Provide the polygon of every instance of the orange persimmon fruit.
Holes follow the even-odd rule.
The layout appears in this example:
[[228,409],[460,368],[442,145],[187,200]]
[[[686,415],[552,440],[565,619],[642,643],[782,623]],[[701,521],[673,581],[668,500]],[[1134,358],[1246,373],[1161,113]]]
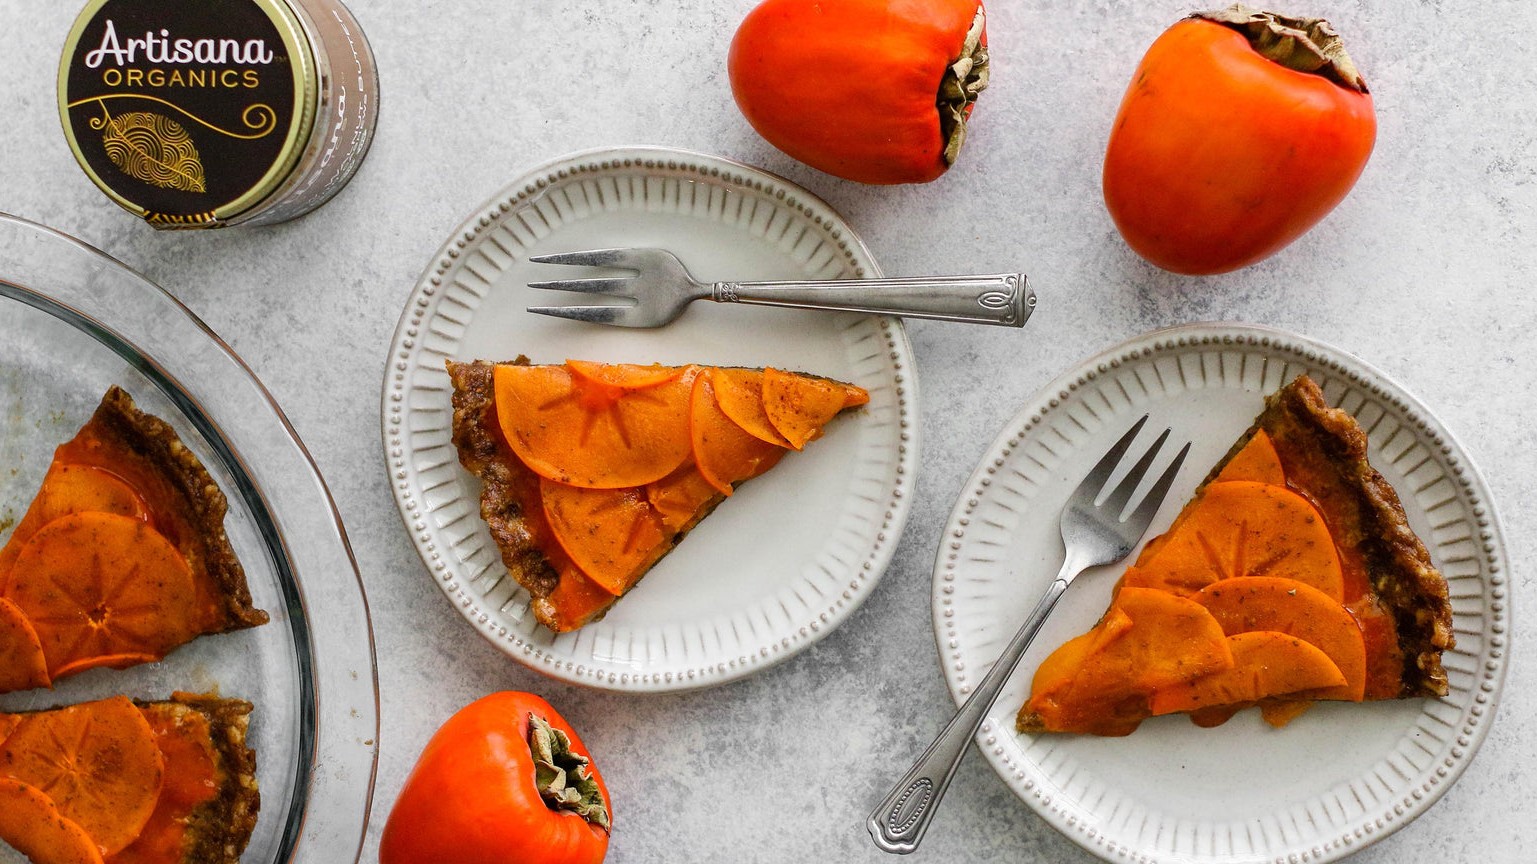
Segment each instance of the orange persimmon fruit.
[[1284,487],[1247,480],[1211,483],[1179,516],[1151,553],[1143,556],[1123,576],[1121,585],[1154,588],[1186,596],[1222,579],[1252,576],[1283,576],[1315,587],[1337,601],[1343,599],[1344,577],[1338,552],[1324,519],[1308,500]]
[[34,533],[57,518],[77,512],[107,512],[147,521],[150,517],[148,506],[143,497],[121,478],[109,471],[99,467],[55,460],[46,472],[40,489],[0,553],[0,595],[4,594],[7,583],[7,577],[21,548]]
[[[378,864],[507,864],[513,862],[560,864],[599,864],[608,850],[612,806],[607,788],[575,729],[544,700],[530,693],[501,692],[481,698],[451,716],[428,741],[387,818],[380,841]],[[535,769],[536,748],[547,764]]]
[[34,628],[21,609],[9,600],[0,596],[0,693],[51,686],[51,681],[43,649]]
[[35,787],[14,779],[0,777],[0,840],[14,848],[34,864],[102,864],[103,858],[94,841],[78,824],[63,815],[53,800]]
[[98,665],[118,665],[163,657],[166,652],[192,638],[196,605],[192,573],[179,551],[146,522],[109,513],[81,512],[55,519],[28,539],[15,561],[8,594],[31,623],[40,641],[52,677]]
[[773,467],[786,452],[784,448],[755,436],[730,419],[719,406],[713,383],[713,373],[707,371],[695,377],[691,399],[689,419],[694,461],[700,474],[717,492],[730,497],[736,484],[757,476]]
[[1226,636],[1217,622],[1203,606],[1188,599],[1155,589],[1124,587],[1119,590],[1097,628],[1057,649],[1066,656],[1046,658],[1037,674],[1035,690],[1023,710],[1040,716],[1054,731],[1078,731],[1109,735],[1130,734],[1145,713],[1146,701],[1152,693],[1229,667],[1234,663]]
[[713,499],[717,499],[722,495],[709,480],[705,478],[696,465],[690,463],[662,479],[647,485],[645,489],[648,500],[661,518],[666,529],[671,532],[680,532],[690,528],[708,512],[707,506]]
[[1103,170],[1104,199],[1110,216],[1130,247],[1153,265],[1181,274],[1215,274],[1241,268],[1266,258],[1301,236],[1343,200],[1362,172],[1375,143],[1376,126],[1372,97],[1327,21],[1291,18],[1237,6],[1224,10],[1197,13],[1171,27],[1155,40],[1132,75],[1110,133]]
[[1250,576],[1219,581],[1205,587],[1190,598],[1206,607],[1229,636],[1252,631],[1275,631],[1299,638],[1324,652],[1338,668],[1346,682],[1344,686],[1319,698],[1359,701],[1363,700],[1366,681],[1366,650],[1361,628],[1349,610],[1339,602],[1311,586],[1287,578]]
[[868,395],[864,390],[824,379],[788,373],[772,368],[765,368],[763,375],[762,395],[765,414],[774,427],[794,449],[800,450],[811,440],[819,436],[827,423],[843,409],[868,403]]
[[1297,637],[1275,631],[1249,631],[1227,637],[1234,665],[1194,680],[1165,686],[1154,691],[1149,703],[1153,715],[1197,711],[1208,706],[1229,707],[1275,697],[1345,687],[1345,676],[1323,651]]
[[575,374],[591,383],[611,386],[626,390],[641,390],[676,379],[689,371],[690,367],[630,364],[610,364],[568,359],[565,365]]
[[503,436],[520,459],[541,477],[584,488],[607,489],[641,486],[667,476],[688,458],[692,449],[686,417],[693,376],[684,375],[641,389],[629,389],[576,376],[565,366],[496,365],[493,378],[497,413]]
[[1256,431],[1241,449],[1229,459],[1215,478],[1216,482],[1235,481],[1250,481],[1279,486],[1285,486],[1285,474],[1279,456],[1269,435],[1262,429]]
[[771,144],[803,163],[842,178],[873,184],[918,183],[936,180],[957,160],[975,100],[988,81],[986,15],[979,0],[838,0],[765,0],[749,13],[733,37],[726,65],[734,98],[747,121]]
[[24,716],[13,732],[0,743],[0,774],[37,788],[56,804],[60,813],[83,829],[107,857],[129,845],[140,833],[155,808],[163,780],[163,758],[145,716],[127,697],[117,697]]
[[750,434],[766,442],[787,448],[793,446],[774,426],[765,411],[763,390],[764,382],[764,372],[756,369],[720,368],[712,371],[712,384],[720,409],[733,421]]
[[669,546],[661,521],[641,488],[609,489],[583,489],[541,478],[540,493],[545,515],[557,540],[576,566],[593,581],[616,597],[630,589],[642,574],[659,559]]

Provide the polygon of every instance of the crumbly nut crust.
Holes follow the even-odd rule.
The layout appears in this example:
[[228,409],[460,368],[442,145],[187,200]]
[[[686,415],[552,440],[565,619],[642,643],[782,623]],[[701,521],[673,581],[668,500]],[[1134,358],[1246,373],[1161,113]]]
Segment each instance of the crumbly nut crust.
[[1373,593],[1381,604],[1392,611],[1404,660],[1402,698],[1445,695],[1449,684],[1440,656],[1455,643],[1447,583],[1434,565],[1424,544],[1411,528],[1397,492],[1367,461],[1367,436],[1349,413],[1328,406],[1321,388],[1309,377],[1301,376],[1269,398],[1254,428],[1266,430],[1280,451],[1317,454],[1326,471],[1320,472],[1334,489],[1344,494],[1328,495],[1331,511],[1325,517],[1344,535],[1337,540],[1352,543],[1363,552]]
[[246,743],[252,704],[242,700],[179,692],[164,702],[137,702],[141,708],[158,708],[180,712],[199,712],[207,718],[217,759],[221,785],[216,796],[196,809],[188,820],[184,854],[180,864],[237,864],[255,828],[260,808],[260,794],[257,780],[255,752]]

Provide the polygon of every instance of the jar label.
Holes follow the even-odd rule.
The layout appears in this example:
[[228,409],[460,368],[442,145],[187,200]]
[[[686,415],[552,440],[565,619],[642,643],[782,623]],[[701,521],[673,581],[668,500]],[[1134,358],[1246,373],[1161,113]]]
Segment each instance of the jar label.
[[287,178],[306,142],[314,113],[308,102],[313,65],[300,28],[280,0],[94,0],[76,23],[65,52],[60,77],[61,112],[72,149],[93,180],[120,203],[155,223],[202,225],[217,224],[268,196]]

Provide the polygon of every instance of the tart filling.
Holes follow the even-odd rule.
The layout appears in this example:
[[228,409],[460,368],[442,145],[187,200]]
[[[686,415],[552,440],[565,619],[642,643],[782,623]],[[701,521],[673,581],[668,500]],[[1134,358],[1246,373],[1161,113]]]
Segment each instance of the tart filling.
[[1283,726],[1317,700],[1361,701],[1445,695],[1448,685],[1440,654],[1454,644],[1447,585],[1409,524],[1396,492],[1367,461],[1367,437],[1348,413],[1328,406],[1318,385],[1303,375],[1267,399],[1265,410],[1211,472],[1165,534],[1151,540],[1118,583],[1110,608],[1094,628],[1060,647],[1041,664],[1016,722],[1020,732],[1076,732],[1105,735],[1127,735],[1149,716],[1185,712],[1200,726],[1218,725],[1246,706],[1257,705],[1271,725]]
[[863,389],[836,381],[773,369],[607,364],[573,361],[560,365],[533,365],[521,357],[513,363],[447,363],[454,390],[453,439],[462,465],[482,481],[481,513],[513,578],[530,593],[536,619],[554,631],[566,632],[598,619],[740,484],[771,469],[786,453],[811,443],[835,415],[869,401]]

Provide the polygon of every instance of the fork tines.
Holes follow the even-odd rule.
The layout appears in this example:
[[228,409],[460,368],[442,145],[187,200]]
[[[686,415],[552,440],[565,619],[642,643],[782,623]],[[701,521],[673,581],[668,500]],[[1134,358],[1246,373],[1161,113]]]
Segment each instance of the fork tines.
[[1146,423],[1149,415],[1144,415],[1104,455],[1085,478],[1078,491],[1091,497],[1091,501],[1083,503],[1107,507],[1122,521],[1149,522],[1161,504],[1179,471],[1191,447],[1187,441],[1133,511],[1125,512],[1134,492],[1146,475],[1171,434],[1171,429],[1165,428],[1113,490],[1100,501],[1100,497],[1108,489],[1111,476]]

